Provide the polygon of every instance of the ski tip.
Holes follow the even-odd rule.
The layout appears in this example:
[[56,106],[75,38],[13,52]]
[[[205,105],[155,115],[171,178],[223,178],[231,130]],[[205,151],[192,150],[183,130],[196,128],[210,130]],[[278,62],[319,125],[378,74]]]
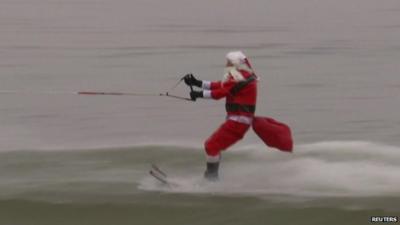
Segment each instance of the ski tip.
[[167,174],[158,167],[157,165],[153,164],[151,166],[151,170],[153,173],[157,173],[161,175],[165,178],[167,177]]
[[170,185],[170,184],[166,178],[161,176],[154,172],[155,171],[150,170],[149,173],[150,175],[154,177],[154,178],[160,182],[165,185]]

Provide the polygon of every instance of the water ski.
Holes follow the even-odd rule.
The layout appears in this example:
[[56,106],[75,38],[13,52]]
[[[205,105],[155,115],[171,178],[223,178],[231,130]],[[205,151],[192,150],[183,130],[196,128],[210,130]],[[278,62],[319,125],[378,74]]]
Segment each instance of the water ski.
[[154,177],[154,178],[160,182],[165,185],[170,186],[175,185],[169,179],[168,181],[167,174],[163,171],[157,166],[158,165],[152,164],[151,167],[150,172],[149,170],[150,175]]

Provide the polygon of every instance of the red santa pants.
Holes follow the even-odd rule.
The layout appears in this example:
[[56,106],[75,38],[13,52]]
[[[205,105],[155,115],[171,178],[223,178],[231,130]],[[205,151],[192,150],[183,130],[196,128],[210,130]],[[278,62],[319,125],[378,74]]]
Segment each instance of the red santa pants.
[[205,149],[208,156],[218,156],[222,150],[224,150],[231,146],[241,139],[242,139],[245,134],[251,125],[238,122],[231,120],[227,120],[205,141]]

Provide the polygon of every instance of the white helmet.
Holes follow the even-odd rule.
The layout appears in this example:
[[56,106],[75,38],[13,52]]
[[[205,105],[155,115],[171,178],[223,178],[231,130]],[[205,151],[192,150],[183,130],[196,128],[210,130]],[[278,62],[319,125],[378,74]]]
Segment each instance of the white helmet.
[[226,59],[234,66],[232,66],[225,68],[225,73],[223,79],[223,80],[227,80],[230,76],[232,76],[234,80],[239,81],[245,80],[245,79],[240,71],[241,70],[247,71],[248,72],[254,75],[254,71],[253,71],[248,59],[247,58],[242,51],[232,51],[226,54]]
[[226,59],[230,61],[233,65],[237,67],[238,66],[246,63],[246,57],[243,52],[239,51],[232,51],[226,54]]

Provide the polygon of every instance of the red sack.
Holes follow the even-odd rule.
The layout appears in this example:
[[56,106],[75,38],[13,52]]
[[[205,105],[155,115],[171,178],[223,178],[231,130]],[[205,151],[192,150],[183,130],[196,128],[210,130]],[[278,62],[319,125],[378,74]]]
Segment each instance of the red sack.
[[292,152],[293,146],[293,142],[290,127],[283,123],[277,121],[271,118],[265,117],[254,117],[252,124],[252,127],[254,131],[263,141],[267,146],[276,148],[282,151],[288,152]]

